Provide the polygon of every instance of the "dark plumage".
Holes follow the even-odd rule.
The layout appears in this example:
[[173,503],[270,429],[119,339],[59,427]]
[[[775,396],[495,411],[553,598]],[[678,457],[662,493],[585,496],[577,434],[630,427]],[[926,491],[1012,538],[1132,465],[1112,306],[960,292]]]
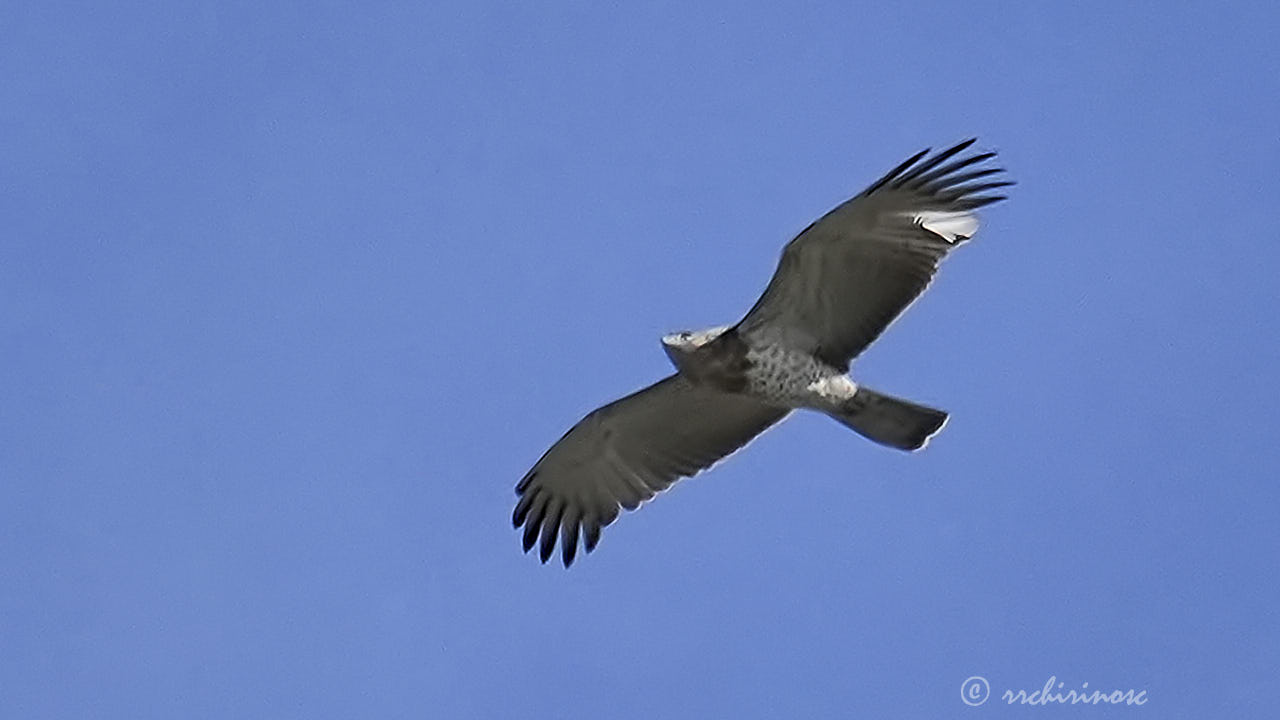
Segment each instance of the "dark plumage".
[[632,511],[679,479],[706,470],[800,407],[820,411],[881,445],[904,450],[919,450],[945,424],[947,413],[857,386],[845,375],[851,364],[927,287],[944,256],[978,229],[974,210],[1006,198],[992,192],[1013,183],[989,179],[1003,170],[980,166],[996,154],[962,155],[975,141],[970,139],[938,154],[916,153],[853,198],[824,215],[787,244],[774,275],[759,300],[737,325],[667,335],[662,343],[678,372],[655,384],[589,413],[544,454],[515,488],[520,497],[512,517],[527,551],[539,544],[542,562],[549,560],[559,537],[566,568],[574,561],[580,534],[588,553],[597,546],[601,529],[615,520],[621,507]]

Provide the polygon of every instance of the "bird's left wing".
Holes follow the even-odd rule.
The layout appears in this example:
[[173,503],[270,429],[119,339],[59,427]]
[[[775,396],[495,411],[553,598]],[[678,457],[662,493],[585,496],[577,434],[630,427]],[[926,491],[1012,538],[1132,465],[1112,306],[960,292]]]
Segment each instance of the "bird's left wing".
[[979,225],[974,210],[1005,198],[989,192],[1013,183],[988,177],[1003,170],[981,165],[995,154],[960,155],[975,142],[970,140],[929,157],[923,151],[899,165],[856,197],[840,205],[807,228],[786,246],[776,272],[764,293],[737,328],[744,334],[769,333],[791,346],[813,354],[834,367],[845,368],[864,349],[929,285],[942,258],[955,246],[972,236]]
[[513,514],[514,527],[524,526],[523,543],[526,552],[541,540],[540,557],[546,563],[560,536],[565,567],[573,562],[580,530],[588,553],[595,547],[602,529],[616,519],[620,507],[633,510],[680,479],[702,471],[743,446],[789,413],[789,409],[766,405],[745,396],[729,394],[694,384],[677,374],[589,413],[545,453],[515,488],[520,498]]

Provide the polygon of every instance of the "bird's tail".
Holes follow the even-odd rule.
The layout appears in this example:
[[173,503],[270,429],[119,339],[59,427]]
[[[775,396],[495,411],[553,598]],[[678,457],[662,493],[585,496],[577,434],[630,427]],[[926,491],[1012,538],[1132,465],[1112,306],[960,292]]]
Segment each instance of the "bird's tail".
[[948,417],[945,412],[879,393],[860,386],[853,398],[848,401],[840,409],[827,412],[832,418],[874,442],[902,450],[913,451],[922,448],[931,437],[941,430]]

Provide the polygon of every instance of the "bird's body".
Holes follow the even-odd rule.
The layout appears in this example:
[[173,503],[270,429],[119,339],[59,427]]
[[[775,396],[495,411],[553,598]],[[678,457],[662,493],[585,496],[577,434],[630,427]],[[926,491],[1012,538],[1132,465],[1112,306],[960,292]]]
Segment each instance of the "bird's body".
[[700,332],[709,339],[676,367],[683,375],[726,392],[736,392],[774,406],[795,409],[803,408],[824,409],[833,402],[850,399],[857,388],[842,370],[832,366],[806,351],[788,346],[781,334],[764,330],[745,334],[725,325]]
[[847,374],[851,363],[928,285],[941,259],[956,245],[972,236],[978,225],[974,209],[1004,198],[983,193],[1012,183],[973,181],[1001,171],[997,168],[968,169],[994,156],[991,152],[948,162],[975,141],[971,140],[927,159],[927,150],[907,160],[864,191],[808,227],[787,246],[773,278],[757,303],[738,324],[664,335],[661,344],[678,372],[662,381],[590,413],[549,450],[518,484],[514,524],[523,527],[526,551],[539,542],[544,563],[560,539],[566,567],[574,560],[580,532],[589,552],[621,508],[634,509],[679,479],[707,469],[798,408],[821,412],[879,444],[903,450],[918,450],[945,424],[947,413],[857,386]]
[[806,408],[823,411],[852,398],[857,388],[845,373],[810,354],[764,338],[754,338],[748,334],[747,345],[748,379],[745,393],[766,403],[795,409]]

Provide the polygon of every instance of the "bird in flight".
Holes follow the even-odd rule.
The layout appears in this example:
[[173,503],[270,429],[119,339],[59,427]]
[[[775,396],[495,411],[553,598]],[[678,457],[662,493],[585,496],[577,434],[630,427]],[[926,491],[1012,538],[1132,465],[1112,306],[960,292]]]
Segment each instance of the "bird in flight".
[[907,159],[855,197],[837,206],[789,242],[763,295],[737,324],[665,335],[661,344],[677,372],[650,386],[589,413],[548,450],[518,484],[513,526],[522,527],[525,552],[540,542],[541,562],[549,560],[559,539],[566,568],[575,560],[580,535],[588,553],[596,547],[602,529],[617,518],[620,508],[634,510],[679,479],[695,475],[728,456],[798,408],[819,411],[878,444],[906,451],[918,450],[945,425],[947,413],[856,385],[847,374],[851,364],[927,287],[946,253],[973,236],[978,227],[976,210],[1006,197],[992,192],[1014,183],[992,178],[1003,170],[987,163],[996,153],[966,154],[976,137],[934,155],[927,149]]

